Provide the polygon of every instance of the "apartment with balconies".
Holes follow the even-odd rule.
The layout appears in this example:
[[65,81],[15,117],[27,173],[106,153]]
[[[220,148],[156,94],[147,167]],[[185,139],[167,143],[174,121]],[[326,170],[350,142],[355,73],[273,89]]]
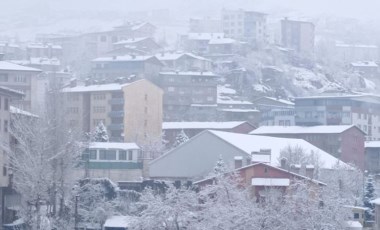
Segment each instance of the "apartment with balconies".
[[161,72],[159,76],[158,84],[165,91],[163,104],[164,108],[164,120],[169,121],[197,120],[200,121],[209,119],[208,115],[216,112],[217,102],[217,75],[211,72],[195,72],[187,71],[181,72],[172,71],[168,72]]
[[147,80],[143,79],[134,82],[121,84],[117,83],[92,85],[85,85],[73,84],[69,87],[63,89],[63,93],[65,98],[66,115],[71,126],[75,127],[79,127],[82,132],[92,132],[101,121],[106,126],[110,140],[120,142],[134,142],[142,144],[153,139],[160,138],[162,127],[162,101],[163,93],[161,89]]
[[326,95],[303,97],[295,98],[295,109],[296,113],[295,120],[296,125],[304,126],[325,125],[355,125],[366,133],[366,140],[380,140],[380,97],[376,95],[355,94],[347,95],[335,95]]

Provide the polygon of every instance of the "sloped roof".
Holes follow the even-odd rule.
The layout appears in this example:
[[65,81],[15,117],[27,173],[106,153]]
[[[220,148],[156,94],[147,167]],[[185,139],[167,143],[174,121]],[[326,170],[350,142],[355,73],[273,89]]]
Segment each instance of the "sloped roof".
[[172,71],[168,72],[160,72],[161,75],[168,75],[185,76],[204,76],[213,77],[217,77],[217,75],[212,72],[207,71],[203,72],[189,71],[181,71],[177,72],[175,71]]
[[231,121],[227,122],[163,122],[162,127],[162,129],[166,130],[173,129],[231,129],[242,124],[246,123],[246,121]]
[[92,85],[84,86],[86,85],[81,86],[69,87],[63,89],[62,91],[65,92],[72,92],[70,93],[79,92],[87,92],[106,91],[116,91],[121,90],[123,85],[116,83],[112,83],[110,84],[106,84]]
[[134,55],[123,55],[123,56],[105,57],[101,57],[91,60],[94,62],[108,62],[125,61],[145,61],[152,58],[156,58],[154,56],[150,56]]
[[127,45],[128,44],[132,44],[142,41],[149,39],[152,39],[148,37],[141,37],[139,38],[131,38],[123,40],[121,40],[115,43],[112,44],[116,45],[120,45],[125,44]]
[[333,168],[337,163],[346,165],[346,164],[328,153],[320,149],[306,141],[301,139],[287,138],[281,138],[264,136],[254,135],[240,134],[227,132],[217,131],[209,131],[211,130],[207,131],[223,140],[228,143],[238,148],[243,151],[249,155],[253,152],[260,152],[261,149],[271,149],[271,160],[270,165],[274,166],[278,166],[280,164],[279,160],[280,152],[285,148],[289,147],[289,146],[302,148],[306,153],[310,153],[319,154],[320,159],[324,162],[323,168]]
[[280,103],[284,104],[285,105],[294,106],[294,103],[288,100],[282,99],[279,98],[279,99],[273,97],[269,97],[263,96],[265,97],[261,97],[253,101],[256,102],[261,100],[259,99],[266,99]]
[[41,70],[36,68],[28,67],[20,65],[5,61],[0,61],[0,70],[16,71],[20,71],[37,72],[41,72]]
[[338,134],[343,132],[351,128],[356,127],[355,125],[324,125],[322,126],[312,126],[308,127],[302,126],[262,126],[251,132],[250,134],[259,134],[257,135],[264,134]]

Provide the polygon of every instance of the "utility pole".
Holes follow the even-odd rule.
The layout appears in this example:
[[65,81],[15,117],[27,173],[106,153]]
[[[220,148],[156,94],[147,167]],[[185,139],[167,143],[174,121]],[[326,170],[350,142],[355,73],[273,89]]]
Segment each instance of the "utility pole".
[[75,212],[74,216],[75,214],[74,219],[75,217],[74,221],[74,225],[75,223],[74,229],[77,230],[78,228],[78,201],[79,195],[76,195],[75,198]]

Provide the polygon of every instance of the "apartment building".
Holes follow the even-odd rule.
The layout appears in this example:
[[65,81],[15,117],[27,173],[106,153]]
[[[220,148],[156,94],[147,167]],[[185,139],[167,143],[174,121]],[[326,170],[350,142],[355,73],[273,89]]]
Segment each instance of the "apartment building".
[[379,60],[379,48],[377,45],[369,44],[360,44],[356,43],[352,44],[344,43],[336,43],[334,48],[333,49],[337,59],[347,64],[351,62],[366,61],[375,61]]
[[135,142],[141,144],[157,139],[161,137],[162,123],[162,101],[163,93],[161,89],[145,79],[123,84],[118,83],[95,85],[75,85],[62,89],[66,99],[65,107],[67,112],[66,115],[71,126],[75,127],[79,127],[82,132],[92,132],[101,121],[106,127],[111,140],[119,142]]
[[258,12],[251,11],[247,11],[242,9],[234,10],[230,10],[222,9],[222,23],[223,31],[226,36],[227,37],[249,42],[258,47],[266,43],[266,14]]
[[269,97],[261,97],[253,100],[253,104],[261,111],[261,116],[260,125],[265,126],[295,126],[295,112],[294,103],[288,100],[283,99],[279,98]]
[[[2,86],[0,86],[0,140],[3,145],[7,146],[10,142],[10,134],[9,129],[11,118],[11,105],[14,100],[19,100],[25,95],[18,91]],[[6,209],[15,204],[11,202],[10,196],[12,196],[12,189],[9,184],[8,163],[8,159],[7,154],[3,147],[0,151],[0,165],[1,169],[0,178],[0,199],[1,197],[0,206],[1,204],[0,213],[0,224],[7,223],[9,221],[6,217]],[[6,199],[10,201],[6,205],[5,201]]]
[[120,77],[124,77],[132,75],[136,75],[140,78],[147,78],[152,80],[157,77],[163,65],[155,56],[124,55],[124,56],[100,57],[92,60],[92,64],[91,73],[93,78],[102,79],[115,79]]
[[281,21],[281,41],[283,46],[294,50],[300,54],[307,55],[312,55],[314,52],[315,30],[314,23],[306,21],[290,20],[286,18]]
[[[190,72],[192,71],[178,72],[173,71],[169,72],[160,72],[158,85],[164,90],[164,121],[178,121],[187,120],[189,121],[193,119],[200,120],[208,119],[199,115],[207,116],[210,111],[204,112],[209,109],[216,110],[217,82],[217,78],[218,76],[211,72]],[[193,110],[192,114],[190,110]]]
[[358,94],[354,95],[334,95],[302,97],[295,98],[295,106],[296,114],[295,121],[296,125],[306,126],[321,125],[355,125],[367,134],[366,137],[367,140],[380,140],[380,97],[375,95],[363,95]]
[[61,58],[63,54],[62,47],[62,46],[54,44],[48,43],[31,43],[26,46],[26,54],[28,58],[42,57],[49,58]]
[[9,62],[4,61],[0,61],[0,85],[6,87],[22,92],[25,95],[22,100],[14,100],[13,105],[21,109],[26,110],[32,112],[36,112],[41,109],[43,97],[44,90],[43,86],[39,84],[39,77],[41,70],[34,68],[20,65]]

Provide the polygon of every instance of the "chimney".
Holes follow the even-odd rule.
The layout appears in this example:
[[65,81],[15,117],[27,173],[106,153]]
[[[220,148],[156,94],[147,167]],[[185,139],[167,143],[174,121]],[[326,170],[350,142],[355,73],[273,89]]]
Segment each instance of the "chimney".
[[241,156],[235,156],[234,159],[234,168],[237,169],[243,167],[243,157]]
[[314,165],[308,164],[310,165],[306,165],[306,176],[310,178],[313,178],[314,176],[314,169],[315,169]]
[[77,85],[77,79],[76,78],[72,78],[70,81],[70,85],[69,83],[70,87],[76,87]]
[[287,160],[284,156],[282,159],[281,157],[281,168],[283,169],[287,169],[288,168],[287,165]]
[[297,164],[293,164],[290,166],[290,170],[291,172],[299,174],[300,173],[301,165]]

